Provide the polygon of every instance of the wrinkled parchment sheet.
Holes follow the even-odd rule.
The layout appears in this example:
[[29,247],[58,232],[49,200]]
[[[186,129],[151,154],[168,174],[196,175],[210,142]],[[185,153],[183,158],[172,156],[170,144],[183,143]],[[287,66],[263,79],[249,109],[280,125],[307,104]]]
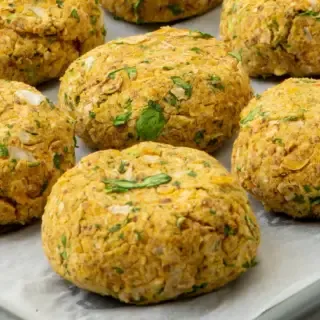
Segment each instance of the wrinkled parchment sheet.
[[[234,282],[222,289],[204,296],[146,307],[138,307],[125,305],[110,298],[102,297],[81,290],[63,280],[52,271],[42,251],[40,233],[40,222],[16,232],[0,236],[0,308],[24,320],[98,320],[102,319],[113,320],[159,320],[180,319],[249,320],[254,319],[270,308],[320,279],[320,257],[318,248],[320,237],[320,229],[318,223],[306,223],[296,222],[287,217],[266,213],[258,202],[251,199],[253,207],[259,219],[262,231],[262,241],[258,258],[259,264]],[[107,40],[142,33],[156,29],[159,26],[138,26],[115,20],[107,13],[105,18],[108,30]],[[200,30],[218,36],[220,8],[205,15],[178,23],[177,26]],[[230,170],[230,158],[233,141],[229,141],[215,156]],[[54,81],[40,87],[40,90],[56,103],[59,81]],[[255,80],[251,83],[258,94],[277,83],[272,81],[259,81]],[[77,151],[77,160],[91,151],[79,141],[80,147]]]

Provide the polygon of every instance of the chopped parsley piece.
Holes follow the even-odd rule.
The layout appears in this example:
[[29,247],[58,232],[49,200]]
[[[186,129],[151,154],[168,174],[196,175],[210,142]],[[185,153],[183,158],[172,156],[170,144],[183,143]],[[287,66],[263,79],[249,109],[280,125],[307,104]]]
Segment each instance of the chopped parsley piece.
[[9,152],[7,147],[5,145],[1,144],[0,145],[0,157],[7,157],[9,156]]
[[42,195],[44,193],[48,186],[48,182],[49,181],[45,180],[41,187],[40,191],[40,195]]
[[175,68],[168,66],[163,66],[162,69],[167,71],[172,70]]
[[301,204],[305,203],[305,200],[303,195],[297,195],[297,193],[293,199],[294,202]]
[[119,238],[119,239],[123,240],[124,238],[124,233],[120,233]]
[[133,5],[133,10],[135,15],[138,16],[139,16],[139,10],[143,2],[143,0],[137,0]]
[[183,13],[184,12],[182,8],[177,4],[170,4],[172,5],[168,5],[168,9],[172,12],[172,14],[176,16]]
[[311,205],[316,205],[320,204],[320,197],[316,197],[314,198],[310,198],[310,201]]
[[244,268],[250,268],[255,267],[258,263],[255,259],[254,257],[251,261],[248,261],[241,266]]
[[126,170],[127,163],[124,161],[122,159],[118,169],[118,172],[121,174],[125,173],[127,169]]
[[113,233],[120,230],[121,228],[121,224],[115,224],[115,225],[110,228],[109,227],[109,232]]
[[106,186],[106,192],[108,193],[117,192],[127,192],[132,189],[150,188],[159,186],[160,185],[169,183],[172,179],[170,176],[164,173],[161,173],[156,175],[147,177],[140,182],[134,181],[125,180],[113,179],[107,179],[103,180]]
[[53,158],[53,162],[56,169],[60,170],[61,166],[61,155],[57,153],[55,153]]
[[206,161],[203,162],[204,167],[209,168],[211,167],[210,163]]
[[171,92],[169,91],[167,96],[164,99],[166,102],[173,106],[177,106],[178,100],[176,96]]
[[211,75],[208,80],[210,85],[211,87],[212,85],[212,88],[219,90],[224,90],[224,85],[223,85],[220,77],[216,75]]
[[172,182],[174,183],[172,184],[178,188],[180,188],[181,184],[182,183],[178,181],[174,181],[176,182]]
[[140,231],[134,231],[136,238],[138,241],[142,240],[143,237],[142,234],[144,232]]
[[211,215],[216,215],[216,211],[212,209],[209,210],[209,211]]
[[117,127],[125,124],[128,122],[132,114],[132,112],[130,111],[128,112],[127,112],[123,114],[116,116],[113,121],[113,125]]
[[236,234],[235,230],[233,230],[230,226],[226,224],[224,228],[224,235],[227,236],[234,235]]
[[303,187],[305,191],[309,193],[310,192],[312,191],[311,187],[308,185],[304,185]]
[[113,267],[114,270],[119,274],[123,274],[124,273],[123,269],[122,269],[118,267]]
[[256,94],[255,97],[258,101],[261,97],[261,94]]
[[240,62],[242,61],[242,49],[238,51],[228,52],[228,56],[229,55],[236,59]]
[[65,235],[63,234],[61,237],[61,242],[64,248],[66,248],[67,243],[67,239]]
[[240,166],[237,166],[236,169],[238,172],[241,172],[242,170]]
[[307,16],[315,18],[318,21],[320,21],[320,13],[318,12],[316,12],[312,10],[309,10],[302,12],[298,15],[301,16]]
[[142,111],[139,118],[136,123],[136,129],[138,137],[143,140],[156,140],[161,133],[166,123],[165,117],[164,117],[162,108],[159,104],[154,101],[150,100],[147,107]]
[[93,26],[94,25],[97,23],[98,17],[96,16],[90,16],[90,22]]
[[204,137],[204,130],[201,130],[197,132],[196,133],[194,137],[194,142],[198,145],[203,141]]
[[190,49],[190,50],[195,52],[199,54],[202,50],[201,49],[197,47],[194,47]]
[[281,146],[284,146],[283,140],[280,138],[275,138],[274,140],[273,138],[273,143],[275,143]]
[[40,162],[30,162],[29,164],[28,162],[28,167],[36,167],[40,166]]
[[191,170],[191,171],[188,172],[188,176],[193,177],[197,177],[197,173]]
[[54,109],[55,107],[54,103],[50,100],[47,98],[46,99],[46,100],[49,105],[51,109]]
[[95,119],[96,115],[96,113],[92,111],[89,111],[89,116],[91,119]]
[[203,283],[199,285],[193,285],[192,288],[192,292],[190,293],[194,293],[198,292],[198,291],[203,289],[207,287],[208,285],[208,283]]
[[77,10],[75,9],[74,8],[71,12],[71,17],[73,17],[75,19],[79,22],[80,22],[80,18]]
[[193,35],[193,33],[197,33],[196,37],[195,35],[194,37],[202,38],[204,39],[208,39],[213,38],[213,36],[207,33],[202,32],[198,30],[190,30],[190,35],[194,36]]
[[260,106],[256,108],[255,108],[248,113],[248,115],[244,118],[240,120],[240,125],[243,126],[254,120],[257,115],[259,115],[261,111],[261,107]]
[[136,67],[123,67],[125,68],[121,68],[109,73],[108,76],[109,79],[115,79],[115,75],[119,72],[124,70],[125,71],[126,71],[130,80],[135,79],[137,75],[137,71]]
[[171,79],[175,85],[184,89],[185,93],[185,95],[189,98],[191,97],[192,93],[192,85],[186,82],[182,79],[180,77],[174,76],[175,77],[171,77]]
[[63,6],[63,0],[56,0],[56,3],[59,8],[62,8]]

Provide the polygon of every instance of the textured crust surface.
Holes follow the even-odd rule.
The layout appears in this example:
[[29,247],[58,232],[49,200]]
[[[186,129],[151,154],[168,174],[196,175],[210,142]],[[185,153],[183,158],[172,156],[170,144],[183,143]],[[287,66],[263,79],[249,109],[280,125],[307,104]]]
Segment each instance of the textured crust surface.
[[[204,152],[192,149],[172,146],[150,142],[145,142],[122,151],[112,150],[100,151],[83,158],[77,166],[66,173],[60,178],[50,194],[43,218],[42,237],[45,252],[54,270],[64,278],[82,288],[104,295],[110,295],[127,303],[148,304],[176,298],[181,295],[198,295],[222,286],[236,278],[248,268],[253,265],[260,236],[256,219],[249,205],[245,192],[229,173],[213,158]],[[108,193],[103,179],[135,180],[139,182],[158,174],[167,175],[172,179],[159,186]]]
[[219,5],[223,0],[196,0],[198,1],[190,0],[102,0],[102,5],[113,14],[118,17],[131,22],[139,23],[162,22],[168,22],[202,14],[211,9]]
[[58,1],[52,0],[39,1],[25,0],[0,0],[0,78],[25,82],[33,85],[62,75],[70,63],[84,53],[104,42],[104,30],[101,10],[94,0],[81,1],[73,0]]
[[235,142],[232,159],[233,165],[233,171],[238,177],[243,187],[264,203],[267,209],[271,209],[277,212],[283,212],[295,217],[320,217],[320,181],[319,174],[320,154],[319,143],[320,129],[319,125],[320,121],[319,111],[320,105],[320,81],[308,79],[290,79],[265,92],[259,99],[255,99],[243,110],[239,137]]
[[221,23],[221,33],[224,39],[232,46],[234,50],[242,50],[243,62],[245,67],[252,76],[284,75],[289,74],[296,76],[320,75],[320,25],[319,21],[320,15],[320,0],[302,0],[298,1],[286,0],[279,1],[275,0],[225,0],[224,4]]
[[230,137],[238,129],[239,113],[251,98],[250,80],[238,60],[228,54],[227,46],[207,34],[166,27],[152,33],[116,40],[93,50],[74,62],[63,76],[59,94],[59,104],[77,118],[77,134],[91,146],[100,149],[114,148],[119,149],[130,146],[142,140],[153,140],[174,145],[198,148],[211,152],[217,149],[225,139]]
[[42,215],[45,203],[52,186],[63,172],[74,165],[74,121],[59,110],[37,90],[25,84],[0,80],[0,225],[4,225],[17,223],[24,224]]

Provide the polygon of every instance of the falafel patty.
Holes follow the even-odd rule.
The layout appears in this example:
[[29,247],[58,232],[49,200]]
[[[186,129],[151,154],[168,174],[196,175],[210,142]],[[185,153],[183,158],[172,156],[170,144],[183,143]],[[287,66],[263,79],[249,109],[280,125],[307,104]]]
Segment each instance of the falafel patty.
[[32,87],[23,83],[0,80],[0,202],[0,225],[17,224],[25,224],[34,218],[38,218],[42,215],[46,200],[52,186],[63,172],[73,166],[75,161],[74,150],[74,120],[55,107],[53,103],[46,99],[42,94]]
[[121,18],[128,21],[138,23],[164,22],[168,22],[202,14],[219,5],[223,0],[203,0],[199,1],[189,0],[120,0],[101,0],[102,4],[106,9],[117,17]]
[[211,291],[224,285],[236,278],[254,264],[260,234],[256,219],[249,205],[246,193],[228,172],[213,158],[204,152],[192,149],[148,142],[144,142],[122,151],[114,150],[100,151],[83,158],[77,166],[63,175],[54,187],[48,201],[43,218],[42,233],[43,247],[52,267],[58,274],[80,287],[104,295],[112,296],[127,303],[142,304],[155,303],[176,298],[180,296],[197,295]]
[[308,76],[320,74],[320,0],[311,1],[307,0],[294,1],[290,0],[225,0],[224,2],[221,23],[221,34],[225,41],[235,50],[242,52],[243,62],[244,66],[251,76],[267,76],[272,75],[281,76],[287,74],[295,76]]
[[253,99],[243,111],[241,117],[241,127],[239,136],[234,145],[232,160],[233,164],[233,171],[237,176],[242,186],[263,202],[267,210],[286,213],[291,216],[299,218],[306,217],[320,217],[320,211],[320,146],[319,142],[320,132],[320,81],[304,78],[300,79],[290,79],[275,87],[268,90],[260,97]]
[[155,141],[180,146],[194,147],[211,152],[215,150],[238,129],[239,117],[240,112],[250,99],[252,94],[249,79],[237,58],[229,52],[225,45],[208,34],[194,31],[165,27],[155,32],[112,41],[91,51],[71,64],[62,79],[59,95],[60,105],[77,118],[76,132],[91,147],[101,149],[113,148],[118,149],[126,148],[140,141]]
[[50,79],[56,78],[62,75],[70,63],[86,52],[103,43],[105,32],[103,22],[102,10],[95,0],[80,1],[76,0],[44,0],[40,1],[32,0],[0,0],[0,78],[19,81],[35,85]]

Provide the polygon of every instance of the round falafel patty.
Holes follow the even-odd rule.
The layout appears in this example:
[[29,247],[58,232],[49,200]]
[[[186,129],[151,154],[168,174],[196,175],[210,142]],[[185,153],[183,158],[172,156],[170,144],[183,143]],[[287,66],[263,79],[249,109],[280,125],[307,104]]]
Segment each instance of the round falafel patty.
[[224,39],[234,50],[241,51],[243,59],[244,66],[251,76],[267,76],[272,75],[281,76],[287,74],[295,76],[308,76],[320,74],[320,25],[319,21],[320,15],[320,0],[301,0],[297,1],[287,0],[224,0],[221,22],[221,34]]
[[128,21],[138,23],[163,22],[168,22],[202,14],[220,4],[223,0],[202,0],[200,1],[188,0],[118,0],[102,0],[102,5],[109,11],[116,16]]
[[0,0],[0,78],[19,81],[34,85],[61,76],[71,62],[78,58],[79,56],[104,42],[104,32],[102,11],[95,0],[80,1],[76,0],[66,0],[62,1],[50,0],[35,1],[31,0]]
[[74,152],[74,120],[59,110],[37,90],[23,83],[0,80],[0,204],[0,225],[17,224],[24,224],[42,215],[46,200],[52,186],[63,172],[73,166],[75,161]]
[[301,78],[303,79],[290,79],[275,87],[268,90],[259,97],[252,100],[242,113],[240,134],[234,145],[232,160],[233,164],[233,171],[237,176],[242,186],[258,199],[263,202],[267,210],[286,213],[294,217],[320,217],[320,177],[319,173],[320,155],[320,117],[319,113],[320,103],[320,81]]
[[114,150],[100,151],[83,158],[77,166],[63,175],[54,187],[48,201],[43,218],[42,237],[44,250],[53,268],[58,274],[80,287],[100,294],[112,296],[127,303],[142,304],[155,303],[183,296],[202,294],[222,286],[236,278],[254,264],[260,234],[256,219],[249,205],[245,192],[229,173],[213,158],[204,152],[193,149],[149,142],[144,142],[122,151]]
[[238,129],[239,115],[242,109],[250,99],[252,94],[249,78],[243,70],[240,62],[233,56],[228,54],[228,49],[223,43],[204,33],[166,27],[155,32],[112,41],[91,51],[71,64],[62,79],[59,95],[60,105],[77,118],[76,132],[91,147],[99,149],[122,149],[141,141],[155,141],[180,146],[194,147],[211,152],[215,150]]

